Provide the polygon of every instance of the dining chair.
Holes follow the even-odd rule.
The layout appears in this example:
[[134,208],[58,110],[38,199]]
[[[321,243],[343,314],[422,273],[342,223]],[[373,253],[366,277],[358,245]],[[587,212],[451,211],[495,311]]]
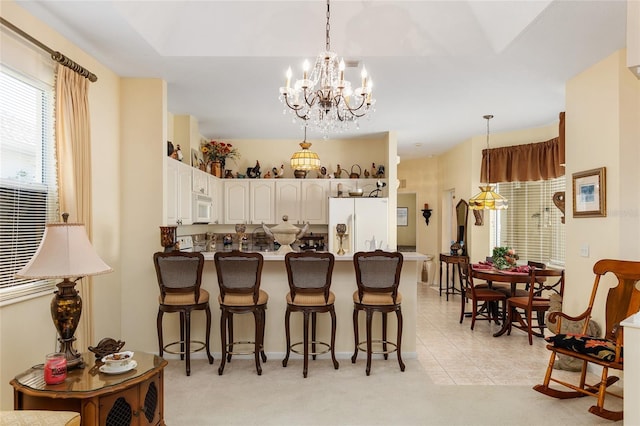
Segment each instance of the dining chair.
[[[512,327],[518,328],[527,332],[529,344],[533,344],[532,336],[544,337],[544,330],[546,327],[544,321],[544,313],[550,309],[550,295],[553,294],[563,295],[564,289],[565,274],[564,270],[554,269],[539,269],[534,266],[530,271],[529,276],[528,289],[525,296],[516,296],[507,298],[507,319],[508,325],[507,334],[510,335]],[[535,319],[536,323],[535,327],[539,329],[539,332],[534,331],[534,312],[536,315]]]
[[[389,353],[396,352],[401,372],[405,370],[405,365],[402,359],[401,352],[403,319],[401,309],[402,295],[398,290],[403,262],[403,255],[399,252],[388,252],[380,250],[365,252],[357,252],[353,256],[357,288],[353,295],[354,306],[353,317],[355,348],[351,361],[355,364],[359,350],[365,350],[367,354],[366,376],[370,376],[372,354],[383,354],[385,361]],[[395,343],[387,340],[387,313],[395,312],[397,320],[397,334]],[[372,320],[374,312],[380,312],[382,316],[382,338],[374,340],[372,334]],[[363,310],[366,314],[366,341],[359,342],[358,315]],[[382,345],[380,350],[373,351],[373,343]]]
[[[157,330],[159,346],[159,356],[163,357],[163,351],[174,354],[180,354],[181,359],[186,359],[186,375],[190,376],[190,353],[206,349],[209,364],[213,363],[214,359],[210,352],[211,313],[209,303],[209,293],[201,287],[204,258],[201,253],[174,251],[170,252],[156,252],[153,257],[160,292],[157,319]],[[163,313],[174,313],[179,311],[180,317],[180,340],[163,345]],[[206,317],[205,342],[191,340],[191,313],[195,310],[204,310]],[[180,350],[176,351],[170,348],[180,344]],[[193,348],[192,344],[198,344],[197,348]]]
[[[465,286],[461,304],[460,323],[462,323],[465,316],[465,300],[471,301],[471,330],[473,330],[475,325],[475,320],[481,320],[494,321],[497,325],[501,319],[505,320],[506,304],[506,295],[502,292],[489,288],[485,281],[481,281],[471,263],[466,265],[467,271],[467,278],[464,282]],[[502,304],[502,310],[499,309],[498,304]]]
[[[221,321],[220,325],[222,354],[218,374],[222,375],[227,361],[231,361],[233,355],[245,355],[254,354],[256,370],[259,376],[262,372],[260,357],[264,363],[267,359],[264,349],[264,341],[266,310],[268,299],[268,294],[260,288],[264,258],[259,252],[241,252],[237,250],[227,252],[215,252],[214,260],[220,292],[218,299],[221,311]],[[234,341],[233,314],[253,314],[255,326],[253,341]],[[254,346],[249,350],[239,350],[238,346],[247,344]]]
[[[549,343],[546,348],[552,351],[543,384],[536,385],[533,389],[549,396],[561,399],[575,398],[587,395],[597,397],[597,403],[589,408],[589,412],[609,420],[623,420],[623,411],[612,411],[604,408],[605,396],[609,394],[620,397],[622,395],[610,393],[607,388],[618,381],[619,377],[609,375],[609,369],[623,370],[623,328],[619,325],[624,319],[640,310],[640,262],[606,259],[597,261],[593,268],[595,279],[586,311],[574,317],[561,312],[550,313],[550,320],[557,320],[559,330],[563,319],[574,321],[585,320],[581,334],[559,334],[545,338]],[[587,336],[587,332],[598,293],[601,278],[610,272],[617,280],[617,285],[613,287],[605,286],[606,294],[604,309],[606,319],[605,334],[603,338],[599,338]],[[557,353],[584,361],[578,385],[560,379],[552,378]],[[586,376],[589,362],[602,368],[600,382],[592,385],[586,383]],[[570,389],[568,392],[549,387],[550,382],[557,383]]]
[[[339,364],[335,356],[336,318],[334,305],[335,301],[335,294],[330,290],[335,259],[333,254],[328,252],[308,252],[290,252],[285,255],[285,262],[290,292],[286,296],[287,306],[285,316],[286,356],[282,362],[284,368],[287,365],[291,351],[303,355],[303,377],[307,378],[309,354],[315,360],[316,356],[330,351],[334,368],[338,370]],[[316,313],[330,313],[331,321],[331,331],[330,344],[316,340]],[[303,341],[291,345],[290,318],[292,312],[301,312],[303,316]],[[309,340],[309,319],[311,315],[311,340]],[[303,348],[302,353],[298,348],[301,344]]]

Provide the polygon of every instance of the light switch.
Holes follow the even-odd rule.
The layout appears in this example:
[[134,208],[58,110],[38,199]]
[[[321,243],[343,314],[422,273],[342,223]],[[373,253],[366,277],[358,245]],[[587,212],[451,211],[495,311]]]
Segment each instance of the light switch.
[[585,257],[589,257],[589,245],[587,244],[582,244],[580,248],[580,256]]

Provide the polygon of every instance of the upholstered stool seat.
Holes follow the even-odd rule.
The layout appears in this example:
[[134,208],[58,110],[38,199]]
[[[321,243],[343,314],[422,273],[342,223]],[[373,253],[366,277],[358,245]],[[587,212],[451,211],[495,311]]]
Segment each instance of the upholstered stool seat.
[[[285,255],[285,261],[290,291],[286,296],[287,306],[285,315],[286,355],[282,363],[286,368],[291,351],[303,354],[303,377],[307,378],[308,370],[308,358],[310,354],[315,361],[316,356],[330,351],[335,370],[339,368],[335,355],[336,318],[334,309],[335,295],[330,289],[333,269],[335,260],[333,254],[326,252],[306,252],[296,253],[290,252]],[[327,313],[331,315],[331,343],[320,342],[316,338],[316,313]],[[301,312],[303,316],[303,341],[292,344],[290,330],[290,316],[292,312]],[[310,341],[308,334],[310,314],[312,335]],[[296,349],[299,346],[303,346],[302,352]],[[318,346],[324,349],[320,352]]]
[[[190,353],[205,349],[209,363],[213,363],[214,359],[210,352],[210,342],[211,314],[209,302],[210,295],[207,291],[201,288],[202,273],[205,259],[201,253],[173,251],[168,253],[160,252],[154,254],[154,261],[160,293],[158,300],[159,306],[157,318],[157,328],[160,357],[165,352],[179,354],[181,359],[186,359],[186,375],[190,376]],[[165,345],[163,341],[163,313],[180,313],[180,340]],[[191,313],[195,310],[205,310],[206,320],[205,341],[191,340]],[[168,349],[179,345],[180,350]]]
[[[398,252],[387,252],[380,250],[369,252],[361,252],[355,253],[353,258],[356,275],[357,290],[353,296],[354,305],[353,318],[355,345],[354,353],[351,359],[352,363],[356,362],[358,350],[366,350],[367,358],[366,375],[370,375],[372,353],[383,354],[386,361],[390,352],[396,352],[401,372],[406,369],[401,356],[402,333],[403,319],[401,309],[402,296],[398,291],[403,260],[402,254]],[[397,319],[397,335],[395,343],[387,340],[387,313],[395,312]],[[374,340],[372,336],[372,320],[374,312],[380,312],[382,316],[382,338]],[[363,310],[366,314],[366,341],[359,342],[358,313]],[[381,350],[373,351],[373,343],[381,344]],[[366,344],[366,349],[360,347]]]
[[81,422],[81,418],[80,413],[68,411],[30,410],[17,410],[13,411],[0,411],[0,425],[7,426],[80,426]]
[[[221,311],[221,321],[220,325],[222,354],[218,374],[222,375],[227,361],[231,361],[233,355],[243,355],[254,354],[257,374],[261,375],[260,357],[264,363],[267,359],[264,349],[264,339],[266,312],[265,312],[268,300],[268,294],[260,289],[263,261],[263,255],[255,252],[251,253],[234,250],[229,252],[215,252],[214,260],[220,292],[218,299]],[[233,314],[249,314],[253,314],[255,325],[254,341],[234,341]],[[237,346],[248,344],[253,346],[252,350],[241,351]]]

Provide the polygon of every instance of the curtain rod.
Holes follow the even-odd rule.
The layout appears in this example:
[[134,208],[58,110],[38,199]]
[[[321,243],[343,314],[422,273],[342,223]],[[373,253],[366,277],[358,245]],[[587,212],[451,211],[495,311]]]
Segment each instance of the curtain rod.
[[86,78],[92,82],[97,82],[97,76],[88,70],[66,56],[58,51],[55,51],[31,36],[0,16],[0,23],[38,47],[50,54],[52,59],[64,66],[67,67]]

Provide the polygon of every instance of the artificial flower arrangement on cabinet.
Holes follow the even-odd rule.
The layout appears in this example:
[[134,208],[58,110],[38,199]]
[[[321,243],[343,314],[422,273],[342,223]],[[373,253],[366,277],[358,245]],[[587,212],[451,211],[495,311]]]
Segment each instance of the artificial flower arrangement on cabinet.
[[232,144],[219,141],[212,140],[207,142],[206,141],[201,144],[200,149],[207,164],[208,169],[210,166],[211,174],[221,178],[225,169],[227,159],[235,159],[240,157],[240,155],[236,148],[234,148]]

